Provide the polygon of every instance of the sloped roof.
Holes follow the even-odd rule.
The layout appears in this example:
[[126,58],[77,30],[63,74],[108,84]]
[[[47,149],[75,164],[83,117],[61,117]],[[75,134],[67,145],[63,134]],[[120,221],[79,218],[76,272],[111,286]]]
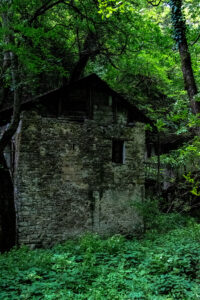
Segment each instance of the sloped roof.
[[[44,100],[42,99],[48,99],[48,97],[52,97],[60,95],[73,90],[80,87],[84,87],[95,86],[101,89],[105,92],[115,97],[116,101],[120,103],[123,107],[125,107],[132,113],[135,120],[138,121],[145,123],[149,123],[153,126],[153,123],[149,118],[145,116],[143,112],[139,110],[136,106],[132,104],[126,99],[121,95],[110,88],[108,84],[97,76],[97,75],[93,73],[93,74],[90,75],[70,84],[57,89],[51,90],[34,98],[26,99],[28,100],[23,101],[21,106],[21,110],[25,110],[29,108],[30,106],[34,106],[34,103],[38,103],[39,102]],[[12,105],[8,105],[4,107],[0,110],[0,114],[4,113],[8,114],[9,113],[11,114],[12,109]]]

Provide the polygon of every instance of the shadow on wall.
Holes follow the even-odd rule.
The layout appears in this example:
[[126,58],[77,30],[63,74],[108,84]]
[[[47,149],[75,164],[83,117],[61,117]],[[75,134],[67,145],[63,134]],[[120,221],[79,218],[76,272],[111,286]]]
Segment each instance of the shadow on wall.
[[9,171],[6,166],[5,159],[1,155],[0,160],[0,251],[3,252],[10,250],[15,244],[16,240],[16,217],[14,203],[13,185]]

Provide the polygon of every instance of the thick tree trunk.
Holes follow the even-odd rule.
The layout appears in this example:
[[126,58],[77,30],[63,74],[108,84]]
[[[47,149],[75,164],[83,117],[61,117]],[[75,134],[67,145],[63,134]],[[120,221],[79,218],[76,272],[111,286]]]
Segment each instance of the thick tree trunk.
[[187,41],[186,38],[184,42],[184,40],[179,43],[179,53],[180,53],[182,69],[185,87],[186,90],[188,94],[189,100],[190,98],[190,103],[192,111],[195,114],[200,113],[200,103],[195,101],[194,102],[194,97],[198,92],[196,84],[192,67],[191,58],[188,47]]
[[[17,129],[20,117],[20,110],[21,98],[19,95],[18,60],[16,55],[10,50],[6,49],[4,53],[3,60],[3,64],[2,68],[4,72],[10,72],[11,78],[11,82],[10,84],[13,91],[13,110],[9,126],[3,133],[0,139],[0,251],[4,251],[8,250],[15,244],[16,234],[16,217],[14,203],[14,190],[13,185],[9,171],[4,158],[4,149],[10,142]],[[5,33],[4,39],[5,45],[13,44],[15,43],[10,24],[11,24],[12,18],[13,13],[11,8],[12,4],[12,0],[2,0],[2,4],[3,12],[1,16],[2,20],[2,27]],[[3,98],[1,103],[6,100],[5,95],[6,87],[3,92]]]
[[182,10],[182,0],[170,0],[171,11],[172,17],[172,21],[174,29],[174,37],[178,45],[179,52],[181,60],[182,71],[183,75],[185,88],[188,94],[192,111],[195,114],[200,113],[200,104],[194,100],[194,96],[198,93],[197,87],[194,76],[194,71],[193,73],[191,58],[188,46],[186,35],[186,26],[184,16]]
[[[13,92],[13,111],[11,119],[9,126],[2,136],[1,135],[0,144],[0,154],[2,154],[6,146],[10,141],[16,130],[18,126],[20,116],[20,112],[21,98],[19,95],[19,93],[18,62],[17,56],[10,50],[6,50],[4,53],[3,66],[3,70],[5,71],[9,69],[10,69],[11,77],[11,85]],[[4,41],[6,45],[8,45],[14,43],[14,36],[12,35],[12,31],[10,30],[10,26],[12,19],[12,12],[10,8],[11,8],[12,2],[11,0],[4,0],[2,5],[4,5],[4,7],[2,15],[1,14],[2,20],[2,27],[5,32]]]
[[12,80],[13,90],[14,88],[13,97],[13,111],[10,123],[7,129],[3,134],[0,140],[0,153],[3,153],[3,151],[8,143],[9,143],[12,137],[15,133],[17,129],[19,122],[20,118],[20,114],[21,98],[19,95],[19,91],[17,87],[18,82],[17,73],[18,66],[17,57],[11,52],[10,51],[11,68]]
[[90,58],[92,57],[94,58],[98,53],[99,55],[99,50],[97,44],[97,37],[92,33],[88,33],[88,34],[83,45],[83,48],[79,54],[79,59],[74,68],[71,74],[69,82],[71,83],[80,79]]
[[4,80],[4,75],[9,67],[10,67],[10,55],[9,51],[5,51],[3,54],[3,61],[2,68],[2,72],[0,80],[0,86],[2,90],[2,93],[0,99],[0,107],[2,107],[5,102],[7,98],[9,93],[9,89]]
[[[0,107],[3,105],[6,100],[9,90],[4,78],[4,75],[8,69],[11,65],[10,55],[10,51],[6,50],[3,53],[3,59],[1,76],[0,81],[0,86],[2,90],[2,93],[0,99]],[[6,7],[3,6],[5,5],[6,3],[8,8],[11,3],[9,2],[11,1],[4,1],[2,4],[3,11],[1,16],[2,18],[2,30],[6,32],[8,30],[8,29],[9,23],[8,25],[9,19],[7,15]],[[6,45],[9,44],[11,37],[9,32],[7,32],[8,33],[4,35],[4,42]]]
[[90,56],[90,55],[91,54],[87,53],[83,55],[80,55],[80,57],[73,70],[70,77],[69,83],[71,83],[80,79],[89,60]]

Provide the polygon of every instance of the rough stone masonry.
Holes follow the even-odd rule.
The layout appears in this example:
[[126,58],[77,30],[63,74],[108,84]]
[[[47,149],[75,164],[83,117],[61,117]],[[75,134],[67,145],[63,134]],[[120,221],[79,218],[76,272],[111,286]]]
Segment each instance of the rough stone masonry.
[[[15,141],[16,149],[14,183],[17,220],[17,235],[19,244],[26,244],[30,246],[46,247],[87,232],[94,232],[105,236],[117,233],[127,234],[131,235],[142,227],[142,220],[135,211],[134,202],[142,200],[144,191],[144,153],[145,141],[144,124],[138,122],[131,128],[122,122],[114,123],[101,123],[88,119],[83,123],[73,122],[63,118],[42,117],[37,112],[23,112]],[[123,161],[119,163],[113,161],[113,149],[114,141],[120,141],[123,146]]]

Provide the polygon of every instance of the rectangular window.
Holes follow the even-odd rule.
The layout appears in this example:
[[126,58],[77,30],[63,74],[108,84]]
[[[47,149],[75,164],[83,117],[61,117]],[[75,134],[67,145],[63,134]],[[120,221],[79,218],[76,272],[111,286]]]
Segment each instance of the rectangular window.
[[125,163],[125,145],[124,141],[120,140],[113,140],[112,143],[112,161],[116,163],[123,164]]

